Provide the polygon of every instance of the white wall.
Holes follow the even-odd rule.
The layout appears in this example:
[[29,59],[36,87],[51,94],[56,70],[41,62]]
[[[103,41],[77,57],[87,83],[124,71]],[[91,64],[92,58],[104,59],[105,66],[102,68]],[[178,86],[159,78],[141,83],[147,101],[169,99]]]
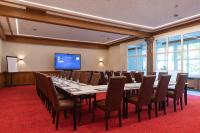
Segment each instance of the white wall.
[[2,59],[2,40],[0,38],[0,71],[1,73],[1,69]]
[[[2,65],[2,71],[6,71],[6,56],[16,56],[20,58],[23,58],[23,61],[19,61],[18,64],[19,71],[34,71],[43,70],[45,71],[50,70],[54,70],[54,53],[68,53],[81,54],[82,62],[82,70],[105,70],[107,67],[107,50],[105,49],[96,49],[76,48],[68,47],[56,46],[38,45],[22,43],[9,42],[3,41],[2,44],[2,56],[3,60]],[[103,66],[99,64],[99,58],[103,58]]]

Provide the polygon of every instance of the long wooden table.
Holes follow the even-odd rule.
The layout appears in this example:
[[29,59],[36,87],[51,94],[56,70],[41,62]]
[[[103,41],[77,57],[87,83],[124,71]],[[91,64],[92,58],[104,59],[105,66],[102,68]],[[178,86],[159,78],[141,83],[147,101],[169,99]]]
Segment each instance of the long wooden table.
[[[62,79],[60,78],[52,77],[52,80],[55,86],[61,89],[69,94],[74,97],[78,97],[82,95],[93,94],[103,93],[107,92],[107,89],[108,85],[100,85],[94,86],[81,83],[79,83],[69,80]],[[124,89],[123,107],[123,117],[126,118],[128,117],[128,102],[126,102],[128,99],[128,95],[131,90],[139,90],[141,85],[141,83],[126,83]],[[186,106],[187,104],[187,87],[188,83],[186,83],[184,91],[184,102]],[[169,89],[173,90],[175,87],[176,82],[170,82],[169,85]],[[154,83],[154,87],[157,87],[158,83],[158,81],[155,81]],[[74,127],[76,130],[76,123],[75,121]]]

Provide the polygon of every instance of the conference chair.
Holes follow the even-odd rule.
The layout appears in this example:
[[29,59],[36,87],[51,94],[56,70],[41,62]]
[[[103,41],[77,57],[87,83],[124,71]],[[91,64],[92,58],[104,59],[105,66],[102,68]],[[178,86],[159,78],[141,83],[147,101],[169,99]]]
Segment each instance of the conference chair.
[[152,97],[151,101],[154,103],[155,103],[155,115],[157,118],[158,114],[158,110],[157,106],[159,103],[159,106],[161,102],[162,103],[164,114],[166,114],[166,99],[168,88],[169,83],[170,81],[171,75],[162,75],[160,78],[160,79],[156,88],[156,92],[155,93]]
[[126,72],[125,74],[125,71],[122,75],[126,77],[126,83],[133,83],[132,77],[130,73]]
[[180,74],[177,82],[175,86],[175,87],[174,91],[168,91],[167,96],[167,104],[168,102],[168,98],[172,98],[173,100],[174,108],[175,113],[176,111],[176,104],[177,100],[181,99],[180,100],[181,111],[183,108],[182,99],[185,87],[186,81],[187,83],[188,74]]
[[47,76],[46,77],[44,83],[46,88],[49,90],[49,97],[51,101],[52,105],[52,111],[53,122],[54,124],[56,118],[56,131],[58,128],[59,119],[60,115],[60,112],[63,111],[65,112],[66,111],[72,110],[73,112],[74,129],[75,131],[76,129],[76,113],[78,108],[79,110],[80,115],[81,113],[81,103],[77,103],[77,102],[71,99],[67,99],[59,100],[58,96],[57,95],[56,89],[54,87],[53,83],[51,79],[51,77]]
[[105,76],[105,73],[104,72],[100,72],[101,77],[100,78],[99,84],[102,85],[106,85],[108,81]]
[[[138,121],[141,121],[140,117],[140,113],[142,108],[142,106],[148,106],[148,117],[150,120],[151,116],[151,100],[153,93],[152,94],[153,90],[154,83],[156,76],[155,76],[149,75],[151,76],[144,76],[140,87],[139,94],[138,96],[133,96],[129,97],[127,102],[135,105],[136,106],[136,110],[138,115]],[[127,108],[128,110],[128,107]]]
[[156,72],[151,72],[147,75],[155,75],[156,77]]
[[80,83],[89,84],[91,77],[91,72],[87,72],[85,71],[80,73],[79,81]]
[[100,73],[93,73],[90,83],[90,85],[99,85],[100,81],[101,75]]
[[106,71],[107,79],[107,80],[111,79],[109,78],[113,76],[113,72],[111,71]]
[[126,81],[126,78],[123,76],[120,76],[116,77],[112,77],[110,78],[107,90],[106,98],[105,100],[101,100],[94,102],[93,111],[93,123],[95,120],[95,109],[98,108],[104,111],[105,115],[105,127],[107,131],[108,129],[108,119],[110,112],[117,111],[118,111],[119,124],[120,128],[122,124],[121,121],[121,105],[123,96],[123,92]]
[[159,72],[158,75],[158,79],[159,81],[162,75],[167,75],[169,73],[167,72]]
[[134,73],[134,76],[136,83],[141,83],[143,79],[144,73],[145,72],[136,72],[138,73]]
[[118,71],[116,72],[114,72],[114,76],[120,76],[120,72]]
[[134,77],[134,73],[135,75],[136,71],[131,71],[130,73],[132,77],[133,79]]
[[183,74],[188,75],[188,73],[177,73],[176,80],[176,82],[178,82],[179,76]]

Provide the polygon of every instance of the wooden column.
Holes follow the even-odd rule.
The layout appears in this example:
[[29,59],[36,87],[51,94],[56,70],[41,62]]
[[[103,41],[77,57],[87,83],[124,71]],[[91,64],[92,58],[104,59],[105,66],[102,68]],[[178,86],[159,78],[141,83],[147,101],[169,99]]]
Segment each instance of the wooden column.
[[148,37],[150,38],[145,38],[145,40],[147,44],[147,74],[149,74],[153,72],[153,47],[154,37]]

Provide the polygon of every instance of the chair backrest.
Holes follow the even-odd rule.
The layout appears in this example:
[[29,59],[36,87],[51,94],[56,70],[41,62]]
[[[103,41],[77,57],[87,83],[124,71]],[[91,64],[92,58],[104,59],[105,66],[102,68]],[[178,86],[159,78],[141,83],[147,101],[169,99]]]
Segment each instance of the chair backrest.
[[99,85],[100,81],[101,75],[100,73],[93,73],[90,83],[92,85]]
[[158,79],[159,81],[162,75],[167,75],[169,73],[167,72],[159,72],[158,77]]
[[108,87],[107,89],[106,100],[105,102],[107,111],[112,111],[120,109],[123,96],[124,87],[126,82],[126,77],[122,76],[117,76],[119,77],[111,77],[109,81]]
[[113,75],[113,72],[111,71],[106,71],[106,75],[107,75],[109,81],[110,77],[114,76]]
[[127,77],[126,78],[126,83],[133,83],[132,77],[130,73],[128,72],[125,73],[124,71],[123,76]]
[[45,78],[44,82],[45,86],[48,90],[49,94],[49,98],[52,104],[54,109],[57,109],[59,105],[59,101],[57,95],[57,93],[52,81],[51,77],[47,76],[45,76],[44,80]]
[[98,84],[102,85],[106,85],[108,81],[105,76],[105,73],[104,72],[100,72],[101,77],[99,82],[101,82]]
[[149,75],[155,75],[156,77],[156,72],[150,72]]
[[154,83],[156,76],[149,75],[151,76],[145,76],[143,77],[143,81],[142,81],[139,93],[138,101],[138,105],[140,106],[144,105],[148,105],[151,101],[152,95],[153,93]]
[[166,97],[169,83],[170,81],[171,75],[162,75],[160,78],[159,82],[158,83],[158,87],[157,85],[155,97],[157,102],[164,101]]
[[91,72],[88,72],[84,71],[86,72],[81,72],[79,80],[79,82],[87,84],[89,84],[91,77]]
[[134,73],[134,77],[136,82],[139,83],[141,83],[143,79],[144,73],[138,72],[139,73]]
[[66,74],[66,79],[69,80],[70,80],[72,73],[72,71],[67,71]]
[[134,73],[135,75],[136,71],[131,71],[130,73],[132,77],[133,79],[134,77]]
[[40,87],[39,84],[40,86],[39,81],[39,73],[37,72],[35,72],[35,77],[36,89],[40,90]]
[[182,93],[183,94],[186,83],[187,82],[188,74],[180,74],[177,82],[175,86],[175,93],[174,91],[176,98],[178,98],[182,97]]
[[76,81],[76,72],[78,71],[72,71],[71,77],[73,81]]
[[72,80],[75,81],[79,80],[81,72],[82,71],[73,71],[71,75]]
[[116,72],[114,72],[114,76],[120,76],[120,72],[118,71]]
[[183,74],[188,75],[188,73],[177,73],[176,80],[177,83],[178,81],[179,75]]

